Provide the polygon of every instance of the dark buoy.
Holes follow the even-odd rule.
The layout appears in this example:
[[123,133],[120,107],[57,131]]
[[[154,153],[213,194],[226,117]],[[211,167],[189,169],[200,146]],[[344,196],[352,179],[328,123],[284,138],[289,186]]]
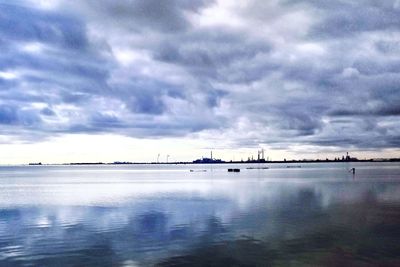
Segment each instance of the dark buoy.
[[352,172],[352,174],[355,174],[355,168],[353,168],[349,170],[351,171],[349,172]]

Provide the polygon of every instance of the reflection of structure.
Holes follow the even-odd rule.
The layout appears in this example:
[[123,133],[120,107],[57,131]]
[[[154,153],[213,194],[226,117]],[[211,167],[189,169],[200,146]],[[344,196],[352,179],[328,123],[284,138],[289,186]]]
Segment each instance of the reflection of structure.
[[225,161],[220,160],[222,159],[214,159],[212,154],[212,150],[211,153],[210,158],[203,157],[200,159],[194,160],[193,163],[224,163]]

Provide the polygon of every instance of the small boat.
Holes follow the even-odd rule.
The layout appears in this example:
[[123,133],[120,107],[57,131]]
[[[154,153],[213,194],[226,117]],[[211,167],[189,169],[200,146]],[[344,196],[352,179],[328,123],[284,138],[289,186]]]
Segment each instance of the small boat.
[[236,168],[230,168],[229,167],[228,172],[240,172],[240,169]]

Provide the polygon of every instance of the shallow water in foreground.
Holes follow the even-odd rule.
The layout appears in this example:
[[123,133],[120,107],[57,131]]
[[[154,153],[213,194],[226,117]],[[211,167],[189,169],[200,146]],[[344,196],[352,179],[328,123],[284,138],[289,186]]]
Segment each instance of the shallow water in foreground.
[[[286,168],[290,164],[216,165],[137,165],[105,166],[36,166],[0,167],[0,266],[224,266],[400,266],[400,163],[336,163],[304,164],[298,163],[302,168]],[[228,173],[226,168],[241,167],[241,173]],[[353,167],[357,168],[354,176],[347,171]],[[249,167],[271,167],[268,169],[245,169]]]

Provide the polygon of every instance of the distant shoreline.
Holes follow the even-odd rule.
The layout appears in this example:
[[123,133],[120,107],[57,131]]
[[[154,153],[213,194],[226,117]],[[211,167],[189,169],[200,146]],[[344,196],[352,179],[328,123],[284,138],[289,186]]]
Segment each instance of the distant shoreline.
[[400,158],[390,158],[388,159],[368,159],[360,160],[362,159],[352,160],[299,160],[259,161],[255,160],[251,161],[240,161],[206,162],[199,163],[191,162],[114,162],[110,163],[104,162],[83,162],[61,163],[43,163],[39,162],[37,163],[15,164],[8,164],[6,165],[0,164],[0,166],[70,166],[93,165],[190,165],[200,165],[233,164],[285,164],[300,163],[304,164],[313,163],[343,163],[366,162],[400,162]]

